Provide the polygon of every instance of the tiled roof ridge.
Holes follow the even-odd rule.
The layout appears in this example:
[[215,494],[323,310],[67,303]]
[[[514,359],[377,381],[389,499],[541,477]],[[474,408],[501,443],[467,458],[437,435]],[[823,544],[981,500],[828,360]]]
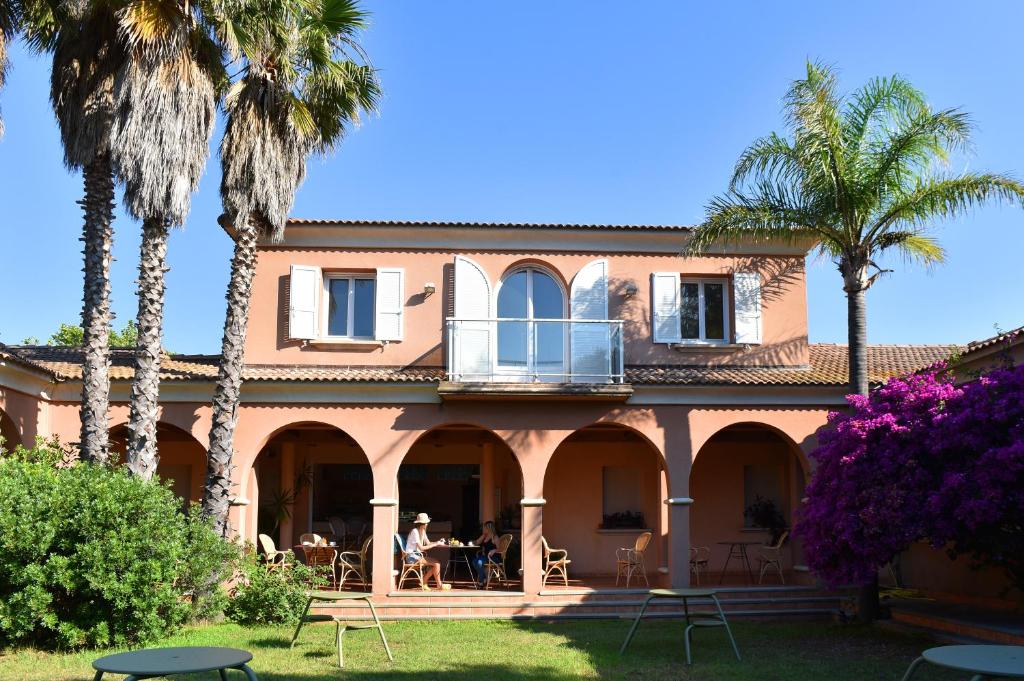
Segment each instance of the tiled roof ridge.
[[964,347],[964,354],[968,354],[991,346],[1002,342],[1015,340],[1019,338],[1024,339],[1024,325],[1019,327],[1000,333],[988,338],[969,342]]
[[439,227],[461,227],[481,229],[551,229],[638,230],[692,231],[695,227],[687,225],[659,224],[574,223],[519,222],[513,221],[495,221],[417,220],[385,220],[306,218],[292,217],[287,220],[287,225],[305,225],[328,226],[334,225],[355,226]]

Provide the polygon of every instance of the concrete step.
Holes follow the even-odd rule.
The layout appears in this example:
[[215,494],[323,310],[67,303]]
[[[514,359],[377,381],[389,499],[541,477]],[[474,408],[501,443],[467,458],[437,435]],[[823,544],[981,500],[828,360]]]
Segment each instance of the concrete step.
[[990,610],[968,605],[947,603],[925,600],[893,600],[889,605],[893,622],[914,627],[920,630],[945,635],[965,638],[983,642],[1010,645],[1024,645],[1024,613],[1001,610]]

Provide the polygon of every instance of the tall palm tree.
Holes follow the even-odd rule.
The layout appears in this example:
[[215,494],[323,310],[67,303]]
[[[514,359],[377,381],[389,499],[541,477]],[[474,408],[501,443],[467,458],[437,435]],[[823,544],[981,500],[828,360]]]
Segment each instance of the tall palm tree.
[[[7,53],[8,45],[18,31],[20,8],[15,0],[0,0],[0,91],[5,84],[7,63]],[[3,120],[0,116],[0,139],[4,132]]]
[[[748,242],[816,242],[819,253],[833,259],[841,273],[848,304],[849,393],[868,395],[866,292],[885,271],[878,263],[880,256],[890,251],[929,266],[944,261],[944,249],[928,231],[938,221],[959,216],[990,199],[1021,203],[1024,198],[1024,186],[1008,176],[984,172],[950,173],[945,167],[951,154],[967,147],[972,129],[967,115],[957,109],[931,110],[922,93],[900,76],[873,80],[849,96],[838,94],[836,73],[825,65],[807,62],[805,78],[793,82],[785,98],[785,111],[790,137],[774,133],[755,141],[738,159],[728,193],[714,198],[706,208],[706,217],[687,248],[690,253],[704,252],[713,244],[739,240]],[[862,588],[858,606],[862,619],[874,619],[878,610],[877,581]]]
[[190,199],[205,167],[219,93],[226,81],[222,60],[222,45],[233,39],[222,21],[223,11],[217,0],[129,0],[118,14],[128,56],[117,75],[114,93],[115,112],[111,148],[115,171],[125,185],[124,202],[127,212],[143,223],[139,265],[136,364],[130,399],[127,467],[134,474],[148,480],[155,472],[158,462],[156,438],[167,243],[170,227],[183,225],[190,208]]
[[52,53],[51,87],[50,98],[61,136],[65,162],[69,170],[82,170],[85,193],[79,202],[83,209],[84,292],[82,313],[83,381],[80,416],[81,420],[80,455],[84,460],[105,464],[109,461],[108,415],[109,409],[109,337],[111,318],[109,273],[113,235],[114,179],[110,155],[110,137],[113,118],[114,76],[124,61],[124,52],[118,38],[114,4],[100,0],[77,3],[42,1],[22,2],[22,23],[27,40],[34,49]]
[[380,93],[377,77],[354,37],[366,22],[355,0],[265,0],[254,3],[244,18],[243,34],[258,37],[244,51],[240,76],[224,98],[228,121],[220,150],[223,173],[221,193],[226,219],[235,231],[235,245],[227,294],[228,303],[222,342],[222,356],[214,396],[203,510],[223,536],[227,536],[234,434],[242,380],[243,357],[258,239],[280,240],[298,187],[304,177],[307,155],[328,151],[340,141],[348,125],[358,121],[360,113],[375,110]]
[[926,265],[941,263],[946,253],[928,230],[941,220],[957,217],[988,200],[1023,202],[1024,185],[1005,175],[985,172],[949,172],[945,167],[951,154],[967,148],[972,130],[968,115],[957,109],[931,110],[922,93],[900,76],[873,80],[849,96],[838,94],[835,70],[822,64],[807,62],[805,77],[792,83],[784,102],[789,137],[774,133],[755,141],[738,159],[728,193],[714,198],[706,208],[706,217],[687,248],[692,254],[706,251],[712,244],[733,241],[816,241],[818,252],[834,260],[841,274],[848,303],[849,392],[865,396],[868,392],[865,293],[885,270],[877,264],[880,256],[891,251]]

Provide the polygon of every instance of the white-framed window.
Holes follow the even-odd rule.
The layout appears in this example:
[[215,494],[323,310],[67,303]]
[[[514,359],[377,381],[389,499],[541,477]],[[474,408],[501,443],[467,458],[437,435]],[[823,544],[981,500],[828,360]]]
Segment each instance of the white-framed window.
[[323,278],[324,284],[323,328],[325,338],[366,339],[375,339],[376,277],[371,274],[339,274],[325,273]]
[[681,278],[680,285],[679,312],[680,316],[680,338],[682,343],[695,343],[720,344],[728,343],[730,338],[730,313],[728,280],[724,278]]

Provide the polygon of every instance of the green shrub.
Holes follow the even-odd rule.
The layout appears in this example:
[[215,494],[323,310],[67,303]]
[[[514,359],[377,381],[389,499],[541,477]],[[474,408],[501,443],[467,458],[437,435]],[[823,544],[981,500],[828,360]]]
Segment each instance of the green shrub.
[[140,644],[161,638],[197,613],[209,614],[210,598],[193,601],[190,593],[198,583],[214,584],[222,572],[228,552],[211,530],[179,513],[180,503],[167,486],[131,477],[124,472],[87,464],[54,467],[53,449],[0,459],[0,646],[28,644],[52,648]]
[[261,563],[254,552],[250,552],[242,564],[242,569],[231,599],[225,611],[227,617],[237,623],[247,625],[263,624],[296,623],[301,615],[307,600],[306,593],[312,587],[320,584],[325,580],[315,575],[310,568],[295,561],[290,561],[287,567],[270,571]]

